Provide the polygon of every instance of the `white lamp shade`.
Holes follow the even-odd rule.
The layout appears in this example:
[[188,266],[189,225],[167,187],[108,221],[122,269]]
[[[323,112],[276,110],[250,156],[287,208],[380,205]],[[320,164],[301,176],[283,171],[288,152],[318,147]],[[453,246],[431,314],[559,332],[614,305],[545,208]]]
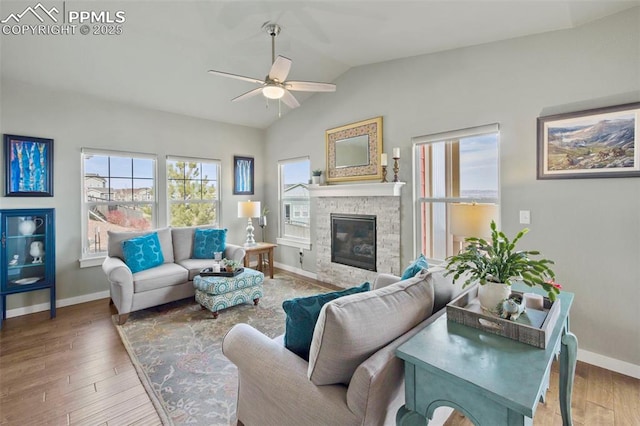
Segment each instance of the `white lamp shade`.
[[259,217],[261,213],[261,203],[252,201],[242,201],[238,203],[238,218],[250,218]]
[[487,237],[491,235],[490,222],[497,219],[498,206],[494,204],[477,204],[457,203],[450,206],[450,233],[459,237]]

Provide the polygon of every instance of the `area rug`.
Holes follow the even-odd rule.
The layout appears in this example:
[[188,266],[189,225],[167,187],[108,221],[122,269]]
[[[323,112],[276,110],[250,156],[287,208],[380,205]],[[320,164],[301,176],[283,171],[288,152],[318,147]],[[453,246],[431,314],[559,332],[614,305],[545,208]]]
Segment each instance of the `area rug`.
[[222,311],[216,320],[208,310],[204,310],[191,298],[132,313],[125,325],[119,326],[114,315],[114,323],[137,371],[164,424],[169,425],[225,425],[236,424],[237,368],[222,354],[221,345],[224,335],[236,323],[247,323],[271,338],[284,333],[285,314],[281,307],[283,301],[290,298],[311,295],[332,290],[280,271],[271,279],[266,278],[264,284],[264,295],[258,306],[243,304]]

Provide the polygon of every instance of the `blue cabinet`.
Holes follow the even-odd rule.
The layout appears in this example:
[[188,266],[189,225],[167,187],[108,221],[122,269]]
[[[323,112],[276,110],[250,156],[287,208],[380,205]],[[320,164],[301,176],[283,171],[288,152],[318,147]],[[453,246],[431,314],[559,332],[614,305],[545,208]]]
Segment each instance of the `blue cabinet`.
[[6,316],[6,301],[7,295],[39,290],[50,290],[50,314],[52,319],[56,315],[55,279],[55,209],[13,209],[0,211],[0,307],[2,314],[0,321],[0,329]]

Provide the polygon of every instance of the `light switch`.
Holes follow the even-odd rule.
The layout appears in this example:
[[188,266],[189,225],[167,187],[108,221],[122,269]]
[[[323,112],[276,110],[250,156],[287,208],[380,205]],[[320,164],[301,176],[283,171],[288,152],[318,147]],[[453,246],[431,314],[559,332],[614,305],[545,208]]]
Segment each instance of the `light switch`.
[[530,211],[528,210],[521,210],[519,213],[520,224],[530,224]]

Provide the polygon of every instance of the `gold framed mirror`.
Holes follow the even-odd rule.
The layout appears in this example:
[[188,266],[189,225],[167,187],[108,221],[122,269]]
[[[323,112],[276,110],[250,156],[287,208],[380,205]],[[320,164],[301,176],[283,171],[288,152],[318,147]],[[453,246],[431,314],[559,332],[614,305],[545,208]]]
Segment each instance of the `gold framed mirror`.
[[383,146],[382,141],[382,118],[381,116],[331,129],[325,131],[327,163],[326,179],[328,182],[380,179],[382,175],[380,161]]

